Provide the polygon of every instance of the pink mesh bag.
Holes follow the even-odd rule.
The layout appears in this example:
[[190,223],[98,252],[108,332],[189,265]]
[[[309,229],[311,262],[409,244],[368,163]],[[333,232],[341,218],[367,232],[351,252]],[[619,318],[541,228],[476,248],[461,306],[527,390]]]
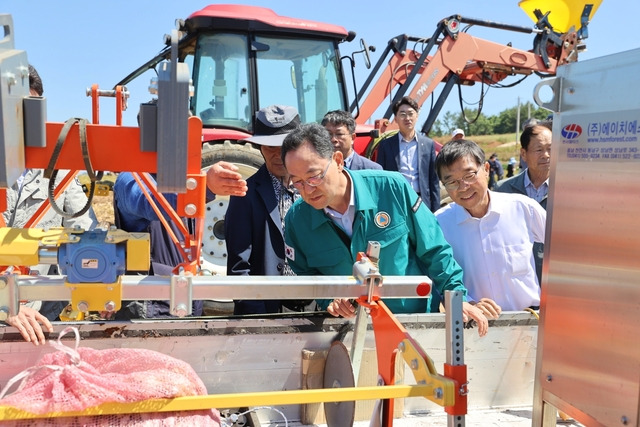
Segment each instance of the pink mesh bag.
[[[79,411],[106,403],[119,402],[140,402],[148,399],[203,395],[207,394],[206,388],[191,366],[185,362],[154,351],[142,349],[114,349],[96,350],[89,348],[79,348],[79,335],[76,328],[66,328],[60,335],[57,342],[49,341],[59,351],[44,355],[37,365],[24,371],[12,379],[0,393],[0,406],[11,407],[37,414],[56,412]],[[183,426],[220,426],[220,415],[216,409],[183,412],[166,412],[74,417],[7,421],[0,422],[1,426]],[[63,345],[59,339],[72,330],[76,335],[75,349]],[[19,380],[23,380],[16,391],[5,397],[6,392]]]

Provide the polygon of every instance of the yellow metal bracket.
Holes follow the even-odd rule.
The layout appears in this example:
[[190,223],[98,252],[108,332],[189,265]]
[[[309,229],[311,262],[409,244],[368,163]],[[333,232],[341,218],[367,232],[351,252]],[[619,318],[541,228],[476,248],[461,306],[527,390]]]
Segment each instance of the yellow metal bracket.
[[406,339],[400,343],[399,348],[401,350],[403,358],[412,371],[418,385],[431,386],[431,390],[426,393],[424,397],[441,406],[453,406],[455,402],[457,390],[455,381],[438,374],[431,358],[427,355],[422,355],[416,348],[410,340]]
[[71,289],[71,303],[72,311],[84,312],[93,311],[116,311],[121,308],[122,290],[121,278],[118,278],[117,282],[108,284],[102,283],[65,283],[65,286]]

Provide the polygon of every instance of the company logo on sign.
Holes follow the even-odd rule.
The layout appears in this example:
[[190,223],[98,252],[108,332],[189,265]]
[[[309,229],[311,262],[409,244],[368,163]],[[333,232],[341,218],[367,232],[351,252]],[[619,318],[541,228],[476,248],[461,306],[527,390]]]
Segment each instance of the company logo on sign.
[[578,138],[582,133],[582,129],[580,125],[576,124],[568,124],[562,129],[561,133],[563,137],[564,138],[570,140]]

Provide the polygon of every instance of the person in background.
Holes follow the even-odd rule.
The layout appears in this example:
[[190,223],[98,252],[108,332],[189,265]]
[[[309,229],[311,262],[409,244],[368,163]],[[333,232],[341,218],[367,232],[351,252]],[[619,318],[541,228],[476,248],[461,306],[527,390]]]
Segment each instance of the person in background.
[[[225,220],[225,232],[227,248],[227,275],[255,276],[259,275],[278,276],[289,276],[294,275],[285,258],[284,227],[284,219],[292,203],[300,196],[290,185],[290,180],[280,155],[282,142],[286,135],[300,124],[300,118],[296,109],[288,106],[273,105],[257,111],[254,135],[246,140],[259,146],[266,163],[247,180],[248,191],[244,197],[231,197]],[[270,300],[236,300],[234,306],[234,315],[275,313],[283,311],[283,307],[293,311],[315,311],[314,301]]]
[[[130,172],[120,172],[113,187],[115,227],[131,233],[142,232],[149,232],[150,246],[150,269],[139,274],[170,276],[175,266],[183,262],[183,258],[158,216],[147,199],[144,193]],[[144,301],[123,301],[121,309],[115,315],[109,314],[105,317],[126,320],[134,318],[155,318],[172,317],[168,301],[146,300]],[[192,316],[198,316],[203,314],[203,301],[193,301],[192,308]],[[175,209],[178,197],[173,193],[163,193],[164,197]],[[168,221],[173,232],[179,239],[182,235],[179,230],[169,219]],[[192,225],[187,218],[184,225],[189,229]]]
[[[520,154],[528,166],[523,172],[499,183],[495,188],[496,192],[523,194],[537,201],[546,210],[549,185],[552,135],[550,123],[536,121],[532,125],[525,127],[520,137],[521,147]],[[536,273],[541,284],[544,247],[544,240],[535,242],[533,249],[536,263]]]
[[419,134],[415,128],[419,113],[419,107],[416,101],[408,97],[404,97],[393,106],[393,111],[399,128],[399,132],[379,142],[376,160],[384,170],[393,171],[399,171],[432,212],[436,211],[440,206],[440,189],[435,167],[435,159],[436,155],[434,141],[427,137]]
[[[300,275],[350,275],[358,252],[365,252],[369,241],[375,240],[382,244],[378,265],[381,275],[427,275],[433,280],[433,287],[441,293],[448,290],[466,291],[462,281],[462,271],[452,255],[451,248],[444,238],[434,216],[401,176],[383,171],[367,170],[352,171],[344,167],[341,151],[334,151],[328,131],[316,123],[302,125],[287,135],[283,142],[282,159],[294,185],[300,192],[302,199],[293,204],[285,220],[286,257],[293,271]],[[429,297],[385,300],[390,310],[395,313],[425,313],[429,311]],[[334,316],[354,317],[356,309],[348,299],[336,299],[332,301],[318,301],[319,305]],[[483,314],[480,309],[463,302],[463,315],[465,321],[471,318],[478,323],[480,336],[486,335],[488,328],[487,314]]]
[[[33,215],[48,198],[49,179],[44,178],[44,171],[40,169],[26,169],[14,184],[6,190],[7,198],[7,210],[2,214],[6,227],[23,228]],[[25,340],[37,345],[44,344],[46,340],[42,328],[50,332],[54,329],[49,321],[59,320],[59,315],[68,303],[61,301],[30,301],[20,307],[18,315],[8,317],[5,322],[10,325],[16,327]],[[97,220],[92,208],[76,218],[64,217],[50,208],[41,220],[34,226],[40,228],[46,228],[63,226],[72,228],[78,226],[85,230],[93,229],[97,224]],[[84,208],[87,202],[87,198],[78,180],[74,179],[56,201],[59,207],[70,216]],[[29,87],[31,96],[43,96],[44,90],[42,80],[34,67],[29,64]],[[39,265],[31,267],[31,274],[46,275],[59,275],[57,265]],[[65,177],[68,171],[61,171],[56,178],[56,185]]]
[[515,172],[516,162],[517,164],[515,157],[511,157],[508,162],[506,178],[510,178],[510,177],[514,176]]
[[458,128],[454,130],[451,135],[451,140],[465,139],[465,133],[462,129]]
[[489,189],[493,189],[497,181],[502,180],[504,175],[504,171],[497,154],[493,153],[490,157],[488,162],[490,166],[488,185]]
[[327,113],[322,120],[321,123],[329,132],[335,150],[342,152],[345,166],[351,170],[372,169],[381,170],[382,166],[377,163],[358,154],[354,151],[353,147],[356,136],[356,125],[355,121],[350,113],[342,110],[335,110]]
[[500,310],[515,311],[531,308],[536,309],[540,306],[540,288],[536,275],[532,249],[535,241],[544,241],[546,212],[538,203],[523,195],[492,192],[488,187],[489,164],[482,149],[473,141],[462,139],[445,144],[437,157],[436,163],[439,177],[454,202],[437,211],[435,215],[445,237],[453,249],[453,255],[464,271],[465,284],[470,297],[483,312]]

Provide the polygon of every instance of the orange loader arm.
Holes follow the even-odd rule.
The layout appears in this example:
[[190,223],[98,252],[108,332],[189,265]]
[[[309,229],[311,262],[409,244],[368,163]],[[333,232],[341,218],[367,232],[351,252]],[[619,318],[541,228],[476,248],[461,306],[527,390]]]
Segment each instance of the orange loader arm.
[[[536,28],[521,27],[466,18],[456,15],[441,20],[432,38],[423,39],[402,35],[392,39],[351,106],[358,124],[368,123],[376,111],[389,98],[388,107],[382,119],[376,121],[375,127],[382,132],[396,128],[390,119],[392,115],[392,105],[404,96],[411,96],[421,105],[426,101],[440,83],[446,83],[422,130],[427,134],[454,84],[471,85],[476,83],[495,84],[512,75],[529,75],[535,72],[554,76],[558,65],[576,61],[580,49],[578,33],[572,29],[567,34],[554,33],[547,20],[547,15],[540,15]],[[475,37],[459,30],[462,24],[485,26],[512,31],[536,34],[534,49],[529,51]],[[374,76],[378,76],[376,83],[368,90]],[[437,46],[435,54],[429,55],[430,51]],[[415,49],[407,48],[412,41]],[[386,58],[393,52],[383,69]],[[359,99],[364,99],[359,106]]]

